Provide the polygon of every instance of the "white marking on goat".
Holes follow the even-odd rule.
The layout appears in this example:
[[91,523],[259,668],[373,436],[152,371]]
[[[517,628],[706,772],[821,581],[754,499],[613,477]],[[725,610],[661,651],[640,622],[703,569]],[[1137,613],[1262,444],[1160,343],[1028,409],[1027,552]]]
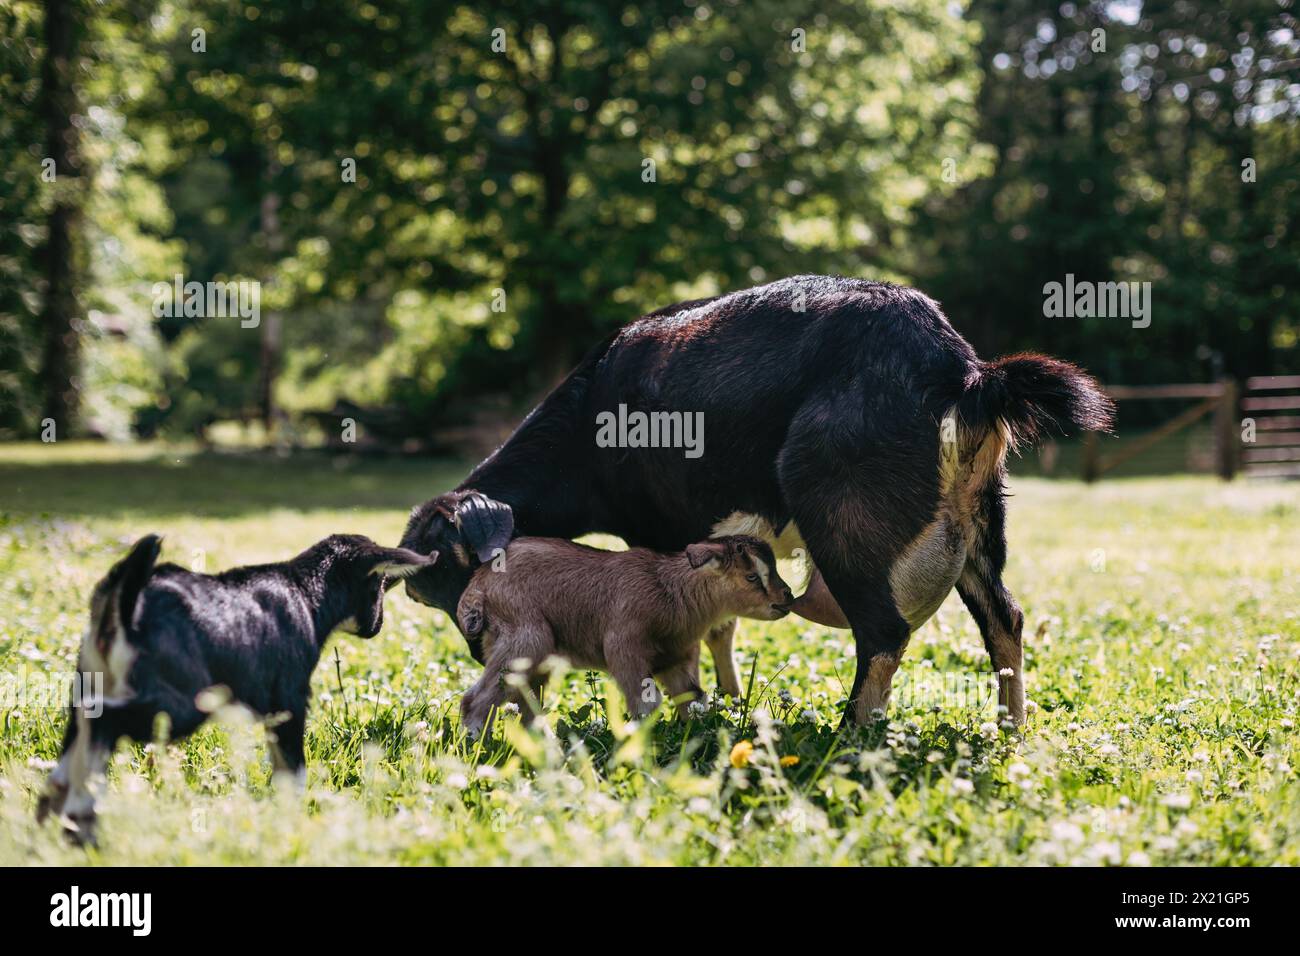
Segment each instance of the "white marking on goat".
[[124,628],[113,614],[113,633],[108,639],[108,651],[106,655],[101,652],[101,642],[94,633],[93,623],[84,634],[79,655],[79,670],[84,674],[103,674],[103,703],[122,703],[135,695],[129,684],[130,671],[139,653],[128,641]]
[[381,575],[389,577],[406,578],[414,575],[428,566],[424,564],[413,564],[397,562],[386,562],[378,565],[370,571],[370,575]]
[[91,779],[106,769],[109,754],[107,747],[92,742],[91,721],[80,708],[76,713],[77,731],[73,745],[55,773],[66,765],[64,773],[67,783],[67,793],[62,808],[62,815],[79,823],[88,824],[94,817],[95,799],[91,789]]

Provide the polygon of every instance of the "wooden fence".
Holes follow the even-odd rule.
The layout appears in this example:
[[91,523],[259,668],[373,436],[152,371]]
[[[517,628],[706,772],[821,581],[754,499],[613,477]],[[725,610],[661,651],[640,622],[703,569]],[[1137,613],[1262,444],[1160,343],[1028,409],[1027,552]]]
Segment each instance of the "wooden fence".
[[1214,383],[1137,386],[1107,386],[1106,391],[1116,402],[1170,399],[1192,399],[1195,403],[1150,431],[1122,445],[1114,452],[1103,454],[1096,433],[1088,433],[1085,438],[1083,458],[1083,478],[1091,483],[1118,466],[1146,452],[1156,445],[1208,416],[1212,416],[1215,472],[1227,481],[1236,475],[1240,463],[1238,405],[1239,388],[1233,379],[1224,379]]
[[1247,378],[1241,404],[1242,418],[1241,426],[1242,454],[1247,476],[1266,478],[1300,478],[1300,375]]

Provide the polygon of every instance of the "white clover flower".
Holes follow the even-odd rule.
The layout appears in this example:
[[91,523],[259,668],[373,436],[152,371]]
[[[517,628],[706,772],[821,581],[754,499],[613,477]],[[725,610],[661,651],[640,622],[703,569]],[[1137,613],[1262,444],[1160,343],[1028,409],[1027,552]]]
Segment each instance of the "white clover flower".
[[1185,779],[1192,784],[1199,784],[1203,782],[1204,776],[1202,772],[1198,770],[1188,770],[1185,775]]
[[1126,862],[1127,866],[1146,867],[1151,865],[1151,859],[1144,851],[1133,851],[1128,856]]
[[801,719],[810,722],[815,722],[817,718],[817,713],[815,709],[811,708],[805,708],[800,714]]
[[1022,762],[1017,762],[1010,765],[1007,769],[1008,778],[1013,782],[1018,781],[1031,776],[1032,772],[1028,765]]
[[1003,668],[998,672],[1000,677],[1009,678],[1014,676],[1015,672],[1013,668],[1007,667],[1008,668]]
[[791,705],[794,700],[792,693],[787,689],[783,689],[778,693],[778,698],[782,704]]
[[520,711],[518,704],[514,702],[506,702],[501,709],[503,714],[512,715],[510,716],[518,715]]
[[1038,705],[1033,699],[1026,699],[1025,704],[1025,709],[1027,714],[1037,713],[1038,709]]
[[991,721],[986,721],[980,725],[979,732],[982,737],[988,740],[992,740],[997,738],[999,730],[997,724]]
[[1094,845],[1088,853],[1094,861],[1119,865],[1121,859],[1121,852],[1119,844],[1113,841],[1104,841]]
[[1082,843],[1084,839],[1084,833],[1078,825],[1069,821],[1058,820],[1052,823],[1051,830],[1052,839],[1059,842],[1075,844]]
[[694,700],[689,703],[687,710],[688,715],[694,718],[704,717],[709,711],[709,707],[703,702],[698,700]]
[[954,794],[961,795],[972,794],[975,788],[972,781],[964,778],[957,778],[951,781],[951,789]]
[[469,781],[465,774],[457,772],[447,776],[445,780],[446,785],[457,790],[465,790],[469,785]]
[[1097,749],[1097,755],[1105,757],[1118,755],[1120,752],[1119,748],[1115,745],[1111,743],[1107,743]]

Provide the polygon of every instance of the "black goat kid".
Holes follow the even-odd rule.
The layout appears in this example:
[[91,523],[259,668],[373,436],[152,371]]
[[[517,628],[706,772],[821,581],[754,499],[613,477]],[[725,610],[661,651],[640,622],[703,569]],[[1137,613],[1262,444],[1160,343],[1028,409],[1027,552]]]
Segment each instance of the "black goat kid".
[[173,740],[194,732],[208,717],[195,698],[208,687],[225,686],[234,700],[260,715],[274,719],[272,757],[278,767],[297,773],[304,766],[304,731],[311,677],[329,634],[339,628],[369,639],[381,630],[386,577],[400,577],[428,567],[435,560],[406,550],[382,547],[362,535],[333,535],[286,562],[238,568],[209,576],[170,564],[156,565],[162,539],[148,534],[98,582],[92,597],[89,624],[78,656],[79,694],[74,694],[60,760],[38,804],[38,820],[52,813],[68,819],[78,840],[92,839],[96,808],[87,782],[104,768],[119,738],[152,741],[156,716],[167,714]]

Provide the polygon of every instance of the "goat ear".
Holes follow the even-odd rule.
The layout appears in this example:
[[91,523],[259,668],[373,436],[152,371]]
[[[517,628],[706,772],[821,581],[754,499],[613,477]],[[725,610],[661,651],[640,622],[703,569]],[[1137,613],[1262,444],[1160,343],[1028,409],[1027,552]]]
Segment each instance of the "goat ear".
[[726,545],[721,543],[711,541],[692,544],[687,546],[686,553],[691,568],[697,569],[711,562],[719,562],[726,554]]
[[468,496],[456,507],[456,521],[464,541],[474,552],[480,563],[485,563],[493,558],[498,550],[505,549],[513,536],[514,526],[513,512],[509,505],[476,493]]
[[108,599],[115,608],[118,621],[123,628],[130,627],[140,595],[151,576],[161,549],[161,538],[154,534],[148,534],[138,540],[128,555],[114,565],[105,579],[108,591]]
[[387,577],[406,578],[426,568],[431,567],[436,563],[438,556],[437,551],[425,556],[404,548],[379,548],[374,556],[375,563],[367,573]]

